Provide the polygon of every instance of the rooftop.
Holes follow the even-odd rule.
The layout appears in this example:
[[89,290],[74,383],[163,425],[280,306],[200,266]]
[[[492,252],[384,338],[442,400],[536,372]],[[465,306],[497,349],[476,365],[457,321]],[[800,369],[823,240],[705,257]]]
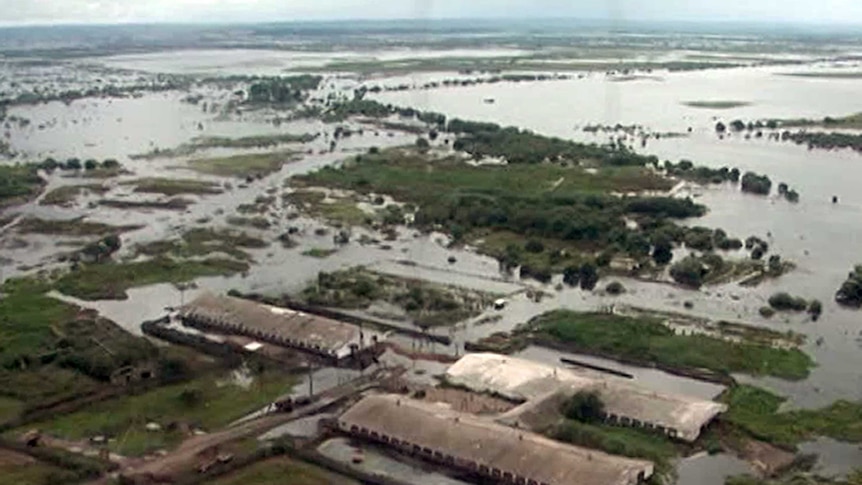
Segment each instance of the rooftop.
[[241,328],[252,333],[259,332],[262,339],[279,340],[293,342],[298,345],[340,358],[349,356],[351,352],[350,346],[355,344],[361,349],[373,344],[373,337],[382,338],[378,333],[354,325],[320,316],[232,297],[206,293],[181,308],[180,313],[184,318],[209,320],[216,326],[233,326]]
[[726,410],[726,405],[692,397],[654,392],[616,378],[596,378],[569,368],[551,366],[531,361],[494,354],[481,353],[467,355],[451,366],[445,374],[449,382],[466,387],[477,392],[492,392],[511,399],[525,401],[544,399],[553,394],[561,392],[572,394],[581,391],[594,391],[598,393],[605,405],[605,411],[609,414],[636,420],[676,431],[677,437],[690,441],[696,440],[702,428],[718,414]]
[[625,458],[560,443],[533,433],[509,427],[471,415],[454,411],[449,406],[418,401],[395,395],[375,395],[366,397],[341,416],[340,425],[347,429],[354,426],[425,447],[453,457],[541,483],[559,485],[576,483],[586,485],[626,485],[638,483],[639,477],[647,478],[653,474],[653,464],[647,461]]

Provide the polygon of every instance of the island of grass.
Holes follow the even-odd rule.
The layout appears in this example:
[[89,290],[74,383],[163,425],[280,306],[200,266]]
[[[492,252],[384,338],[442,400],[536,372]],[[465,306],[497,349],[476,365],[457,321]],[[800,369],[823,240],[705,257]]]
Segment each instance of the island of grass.
[[48,220],[31,217],[22,219],[15,227],[20,234],[36,234],[56,236],[81,237],[91,237],[102,236],[137,230],[144,226],[134,225],[115,226],[103,223],[85,221],[83,217],[73,219],[59,220]]
[[329,257],[336,253],[337,253],[337,249],[327,248],[312,248],[302,252],[302,255],[305,256],[320,259],[324,259]]
[[260,135],[237,138],[217,137],[201,137],[195,138],[190,142],[171,149],[156,149],[143,154],[133,155],[129,158],[149,160],[160,158],[177,158],[192,155],[199,151],[217,148],[238,149],[271,148],[282,144],[301,143],[308,143],[316,139],[318,135],[306,134],[274,134],[270,135]]
[[536,317],[519,330],[520,334],[535,342],[572,351],[598,355],[638,365],[653,365],[675,372],[683,373],[705,369],[721,376],[728,376],[732,373],[745,373],[753,375],[767,375],[790,380],[806,379],[814,363],[810,357],[796,348],[782,348],[763,343],[726,338],[698,332],[688,335],[678,334],[660,318],[649,316],[625,316],[608,313],[581,313],[564,310],[557,310]]
[[[528,264],[531,274],[546,274],[595,259],[604,266],[616,256],[631,260],[629,268],[638,267],[645,271],[670,262],[656,248],[682,244],[686,231],[672,222],[676,219],[696,217],[705,213],[705,208],[692,201],[654,194],[671,188],[676,182],[645,166],[654,160],[629,153],[547,138],[532,134],[489,126],[461,123],[460,130],[479,130],[474,134],[460,137],[454,145],[477,158],[506,156],[509,164],[472,165],[457,155],[441,155],[408,148],[370,152],[347,161],[340,168],[328,168],[290,180],[299,195],[293,196],[297,205],[322,215],[326,214],[319,189],[338,189],[342,200],[354,200],[384,194],[411,206],[415,212],[412,222],[419,228],[431,230],[445,229],[457,243],[474,243],[484,252],[498,258],[508,269]],[[358,222],[359,214],[351,210],[351,218]],[[526,247],[531,240],[542,243]]]
[[436,284],[426,281],[405,278],[374,272],[362,267],[358,267],[331,273],[321,272],[316,282],[308,286],[301,294],[301,298],[305,303],[317,306],[351,309],[368,309],[376,302],[384,302],[399,308],[404,314],[394,316],[400,319],[407,315],[417,326],[426,327],[452,325],[469,318],[477,316],[498,297],[488,293],[451,286]]
[[374,219],[373,214],[366,213],[357,205],[359,201],[355,194],[349,195],[337,194],[325,189],[319,190],[312,188],[300,188],[289,193],[285,193],[283,197],[284,203],[294,207],[303,213],[313,217],[320,218],[334,225],[358,226],[365,225]]
[[261,239],[242,232],[228,229],[202,228],[195,228],[183,234],[181,238],[176,240],[156,241],[139,245],[134,248],[135,253],[155,257],[168,256],[182,258],[193,258],[218,253],[224,254],[241,261],[251,260],[251,256],[244,250],[251,249],[259,249],[267,247],[268,243]]
[[731,100],[715,100],[711,101],[707,100],[697,100],[695,101],[686,101],[681,104],[693,108],[723,110],[749,106],[753,103],[745,101]]
[[838,401],[824,408],[811,410],[807,409],[802,410],[778,411],[785,399],[768,391],[748,385],[738,385],[730,388],[722,395],[721,400],[728,404],[729,410],[720,418],[755,438],[788,449],[795,450],[798,444],[822,436],[828,437],[841,441],[856,443],[862,442],[862,403],[846,401]]
[[135,185],[134,192],[138,193],[159,194],[167,196],[186,195],[209,195],[222,193],[221,185],[213,182],[197,180],[183,179],[157,178],[146,178],[127,182],[123,185]]
[[243,154],[224,157],[203,158],[190,160],[187,165],[193,170],[204,174],[228,177],[253,178],[265,176],[280,170],[283,165],[297,161],[296,153],[288,151],[281,152]]
[[80,195],[91,193],[103,195],[110,189],[102,184],[82,184],[80,185],[72,185],[59,187],[50,191],[39,201],[40,205],[71,206]]

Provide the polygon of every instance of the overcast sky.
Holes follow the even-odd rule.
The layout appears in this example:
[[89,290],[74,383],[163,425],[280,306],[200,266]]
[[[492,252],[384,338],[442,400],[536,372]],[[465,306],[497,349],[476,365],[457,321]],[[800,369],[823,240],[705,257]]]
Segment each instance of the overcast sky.
[[65,23],[96,22],[103,23],[126,22],[247,22],[285,20],[365,19],[483,17],[513,17],[611,19],[617,21],[634,20],[741,21],[747,22],[768,21],[820,23],[862,24],[862,0],[568,0],[0,0],[0,24]]

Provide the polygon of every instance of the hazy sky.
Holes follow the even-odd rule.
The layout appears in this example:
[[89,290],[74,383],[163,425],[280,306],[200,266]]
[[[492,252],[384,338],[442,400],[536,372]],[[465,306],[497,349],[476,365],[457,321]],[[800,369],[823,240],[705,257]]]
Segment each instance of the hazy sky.
[[527,17],[638,20],[743,21],[748,22],[767,21],[862,24],[862,0],[564,0],[0,0],[0,24],[28,23],[129,22],[242,22],[288,20],[423,18],[481,17]]

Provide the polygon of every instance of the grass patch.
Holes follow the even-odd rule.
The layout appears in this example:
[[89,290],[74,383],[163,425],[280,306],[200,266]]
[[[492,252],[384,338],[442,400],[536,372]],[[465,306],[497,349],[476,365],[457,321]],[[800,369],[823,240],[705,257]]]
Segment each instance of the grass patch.
[[145,193],[160,194],[168,196],[184,195],[188,194],[193,195],[199,195],[218,194],[222,193],[221,187],[217,184],[212,182],[186,179],[152,178],[145,178],[125,183],[128,185],[136,185],[134,191],[138,193]]
[[24,403],[19,400],[7,397],[0,396],[0,423],[6,422],[17,417],[24,410]]
[[45,183],[38,175],[38,166],[34,165],[0,165],[0,207],[2,207],[24,201],[36,196],[40,193]]
[[709,109],[730,109],[748,106],[752,104],[752,103],[746,101],[724,100],[709,101],[705,100],[700,100],[696,101],[687,101],[682,103],[683,105],[694,108]]
[[262,177],[278,171],[283,165],[296,161],[298,156],[293,152],[286,151],[282,152],[255,154],[246,154],[223,157],[197,159],[189,161],[189,167],[198,172],[211,175],[230,177]]
[[170,255],[185,258],[204,256],[214,253],[223,253],[240,260],[250,260],[250,255],[241,249],[258,249],[267,247],[268,243],[260,239],[241,232],[230,230],[218,230],[211,228],[195,228],[185,233],[180,240],[164,241],[158,241],[137,246],[136,253],[151,256],[161,256]]
[[338,251],[335,249],[313,248],[303,252],[301,255],[320,259],[324,259],[336,253]]
[[127,298],[126,289],[160,283],[181,283],[207,276],[226,276],[241,272],[247,271],[249,267],[248,263],[222,258],[213,258],[191,261],[177,261],[164,257],[159,257],[151,260],[139,262],[94,264],[82,266],[80,269],[67,273],[56,281],[55,288],[65,294],[86,300],[114,299],[122,300]]
[[604,313],[581,313],[564,310],[558,310],[543,314],[530,321],[528,327],[540,341],[545,339],[572,347],[576,351],[601,354],[636,362],[659,364],[673,368],[688,369],[707,369],[725,374],[739,372],[754,375],[767,375],[792,380],[798,380],[806,378],[814,364],[809,356],[797,349],[781,349],[757,343],[738,343],[707,335],[677,335],[658,318],[644,317],[630,317]]
[[88,237],[103,236],[141,229],[144,226],[134,225],[114,226],[102,223],[85,221],[83,217],[67,220],[46,220],[32,217],[28,217],[20,221],[16,227],[19,233],[24,234],[35,234],[76,237]]
[[0,450],[0,482],[4,485],[54,485],[60,483],[75,483],[77,478],[74,473],[44,462],[35,460],[28,456],[10,451]]
[[282,485],[286,484],[317,485],[344,484],[355,484],[356,482],[348,478],[340,476],[312,464],[286,457],[277,457],[258,462],[211,481],[211,485]]
[[819,410],[796,410],[785,412],[779,412],[779,408],[785,399],[760,388],[746,385],[740,385],[729,389],[722,395],[721,400],[728,404],[729,410],[721,418],[735,425],[754,437],[782,447],[793,448],[800,443],[822,435],[838,440],[857,443],[862,442],[862,403],[858,403],[841,400]]
[[[222,381],[214,377],[203,377],[191,382],[163,387],[135,396],[129,396],[97,404],[86,410],[30,426],[55,436],[71,439],[84,439],[98,434],[117,439],[109,445],[113,452],[130,455],[140,455],[156,449],[168,448],[177,444],[184,437],[179,431],[169,429],[171,423],[180,423],[210,431],[220,428],[249,413],[259,409],[279,396],[287,394],[295,383],[294,377],[279,373],[268,373],[256,377],[250,388],[246,389],[235,384],[229,379]],[[164,428],[157,432],[146,431],[145,427],[148,422],[157,422]]]
[[673,461],[679,453],[675,445],[666,436],[632,428],[617,427],[601,424],[589,424],[572,420],[567,420],[551,431],[551,436],[556,440],[587,448],[596,449],[615,455],[651,460],[656,466],[656,473],[664,477],[674,473]]
[[40,205],[49,205],[66,206],[71,204],[82,194],[89,192],[100,194],[106,193],[109,189],[99,184],[84,184],[82,185],[75,185],[59,187],[48,192],[40,201]]
[[307,189],[299,189],[284,196],[285,201],[291,204],[304,213],[314,217],[321,218],[332,224],[341,224],[349,226],[358,226],[366,224],[374,219],[374,216],[366,213],[356,205],[355,197],[328,197],[324,192]]
[[243,227],[249,227],[261,230],[265,230],[270,228],[271,224],[267,218],[262,216],[252,217],[232,216],[227,218],[227,222],[232,225]]
[[367,308],[376,301],[383,301],[402,308],[413,320],[416,325],[424,327],[450,325],[478,315],[493,302],[497,296],[459,287],[436,284],[426,281],[393,276],[372,272],[362,267],[329,273],[321,272],[316,283],[312,284],[302,292],[302,297],[310,304],[322,306],[344,308]]
[[283,144],[294,143],[307,143],[316,139],[317,135],[307,134],[275,134],[271,135],[260,135],[237,138],[219,137],[201,137],[195,138],[190,142],[171,149],[161,149],[157,148],[149,152],[142,154],[133,155],[129,158],[148,160],[160,158],[175,158],[189,156],[199,151],[217,148],[239,149],[268,148]]

